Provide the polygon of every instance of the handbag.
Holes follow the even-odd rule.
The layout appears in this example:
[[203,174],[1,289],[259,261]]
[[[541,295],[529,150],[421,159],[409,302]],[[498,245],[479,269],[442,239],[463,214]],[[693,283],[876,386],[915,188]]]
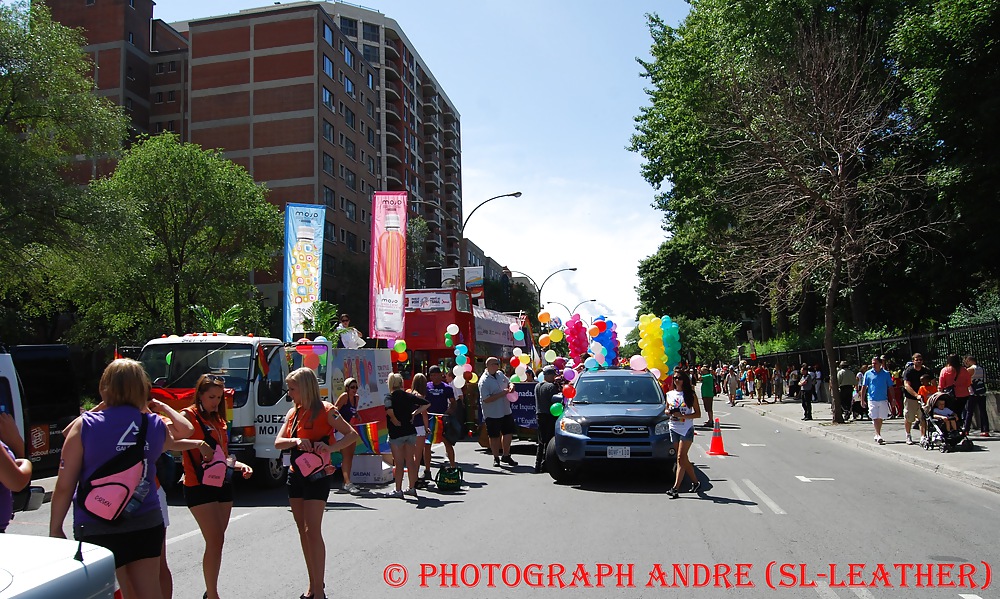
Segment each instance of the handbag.
[[441,491],[452,492],[461,490],[462,483],[464,482],[464,474],[461,468],[457,466],[453,468],[449,467],[442,467],[438,472],[435,478],[436,488]]
[[[303,451],[293,448],[291,451],[291,462],[294,466],[296,471],[309,482],[314,482],[329,475],[326,471],[327,459],[315,451]],[[299,416],[297,409],[290,428],[292,434],[296,434]],[[319,441],[328,442],[329,437],[325,437]]]

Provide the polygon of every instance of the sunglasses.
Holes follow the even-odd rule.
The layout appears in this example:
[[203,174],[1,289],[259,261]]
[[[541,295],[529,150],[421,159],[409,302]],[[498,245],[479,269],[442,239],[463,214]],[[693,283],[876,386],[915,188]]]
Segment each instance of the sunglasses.
[[347,323],[351,321],[348,319],[341,319],[341,321],[339,322],[346,323]]
[[348,386],[348,389],[358,389],[358,386],[356,385],[352,385]]
[[225,379],[220,376],[207,376],[205,380],[205,384],[225,384]]

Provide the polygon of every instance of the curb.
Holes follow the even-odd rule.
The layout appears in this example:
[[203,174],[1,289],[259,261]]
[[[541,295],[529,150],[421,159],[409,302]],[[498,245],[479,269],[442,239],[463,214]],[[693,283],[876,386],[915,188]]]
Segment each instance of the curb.
[[829,430],[817,425],[809,424],[764,410],[754,406],[744,405],[760,416],[789,425],[796,429],[813,436],[825,437],[883,456],[953,479],[971,486],[995,493],[1000,495],[1000,482],[976,473],[941,464],[919,457],[909,455],[871,443],[867,443],[844,434]]

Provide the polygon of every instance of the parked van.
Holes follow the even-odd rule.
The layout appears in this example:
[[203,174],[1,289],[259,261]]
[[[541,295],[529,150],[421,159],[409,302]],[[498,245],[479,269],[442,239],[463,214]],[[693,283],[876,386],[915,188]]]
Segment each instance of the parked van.
[[[11,414],[23,439],[25,438],[27,417],[22,399],[21,386],[11,355],[0,345],[0,413]],[[29,485],[26,489],[14,493],[14,511],[37,510],[43,504],[44,491],[42,487]],[[26,451],[30,451],[28,443],[26,441]]]
[[149,341],[143,348],[139,358],[154,385],[154,394],[176,409],[182,409],[191,405],[194,399],[194,387],[200,375],[211,374],[225,378],[225,388],[233,391],[226,394],[226,418],[229,424],[229,449],[238,459],[253,466],[255,481],[265,486],[276,486],[283,483],[286,473],[280,452],[273,445],[290,405],[284,381],[289,371],[289,363],[283,342],[278,339],[248,336],[232,336],[214,333],[200,333],[181,336],[174,335]]

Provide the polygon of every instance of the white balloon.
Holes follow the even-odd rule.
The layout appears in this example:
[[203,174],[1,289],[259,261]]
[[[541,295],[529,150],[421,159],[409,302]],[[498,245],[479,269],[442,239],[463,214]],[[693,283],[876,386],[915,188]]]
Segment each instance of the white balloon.
[[457,389],[461,389],[466,383],[465,379],[461,376],[457,376],[453,381],[453,386]]
[[514,348],[512,353],[514,357],[519,356],[524,352],[520,349],[520,348]]
[[464,365],[456,365],[453,369],[452,371],[454,375],[458,378],[462,378],[462,376],[464,372]]
[[523,377],[526,373],[527,369],[527,365],[521,364],[515,370],[515,374],[523,378]]
[[460,330],[458,325],[453,323],[454,324],[449,324],[446,329],[447,333],[453,336],[458,334]]

